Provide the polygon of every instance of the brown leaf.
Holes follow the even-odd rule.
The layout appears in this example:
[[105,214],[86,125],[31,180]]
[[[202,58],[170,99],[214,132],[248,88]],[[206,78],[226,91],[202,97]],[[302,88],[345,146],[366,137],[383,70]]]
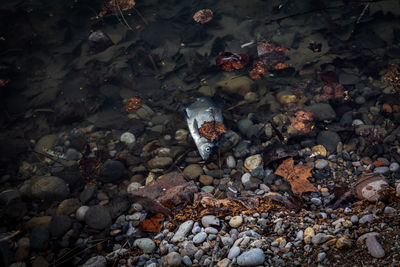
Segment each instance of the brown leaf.
[[98,14],[100,15],[97,16],[102,17],[106,15],[111,14],[118,12],[125,11],[133,8],[135,5],[136,4],[134,0],[110,0],[110,1],[103,4],[102,11]]
[[317,188],[306,179],[311,176],[311,171],[313,167],[303,165],[299,165],[293,166],[294,162],[293,158],[288,158],[282,162],[282,163],[277,169],[274,173],[282,177],[291,184],[291,187],[294,194],[300,196],[305,192],[318,192]]
[[276,45],[270,42],[262,42],[264,43],[259,43],[257,46],[257,52],[259,57],[268,67],[273,66],[284,61],[288,55],[289,49],[282,47]]
[[222,134],[227,132],[226,126],[223,123],[215,121],[207,121],[209,122],[204,122],[199,129],[199,134],[211,141],[218,139],[220,136]]
[[141,223],[140,221],[139,228],[143,231],[145,231],[154,233],[158,233],[160,232],[162,228],[162,224],[165,218],[165,216],[161,213],[157,213],[157,214],[150,218],[142,221]]
[[236,54],[229,52],[220,52],[216,59],[216,64],[223,70],[228,72],[232,72],[239,69],[244,68],[249,62],[249,56],[246,54]]
[[194,14],[193,19],[197,22],[203,24],[210,22],[213,18],[213,14],[212,10],[208,9],[203,9],[198,11]]

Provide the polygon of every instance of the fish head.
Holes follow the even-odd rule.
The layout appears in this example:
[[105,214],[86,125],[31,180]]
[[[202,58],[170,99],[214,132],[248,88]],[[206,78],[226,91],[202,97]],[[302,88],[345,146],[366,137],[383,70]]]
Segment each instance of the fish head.
[[216,145],[214,142],[210,141],[203,137],[199,140],[199,141],[198,145],[197,145],[199,153],[203,160],[207,160],[211,155],[213,152]]

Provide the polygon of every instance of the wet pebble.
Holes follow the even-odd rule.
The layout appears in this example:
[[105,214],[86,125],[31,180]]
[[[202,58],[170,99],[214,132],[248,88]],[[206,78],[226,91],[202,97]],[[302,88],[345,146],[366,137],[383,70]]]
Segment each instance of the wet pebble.
[[196,164],[189,164],[183,171],[183,173],[185,177],[191,180],[197,179],[199,176],[203,174],[203,170],[200,165]]
[[189,256],[185,255],[182,260],[185,265],[187,266],[191,266],[193,264],[192,261]]
[[169,266],[176,267],[181,265],[182,259],[181,255],[179,253],[175,252],[170,252],[166,257],[167,262]]
[[69,194],[69,189],[67,185],[64,180],[58,177],[52,176],[41,176],[32,181],[31,192],[34,197],[44,200],[62,200],[66,198]]
[[324,252],[320,252],[322,253],[318,253],[317,257],[317,261],[319,262],[322,262],[326,257],[326,253]]
[[174,243],[182,240],[188,234],[192,227],[194,222],[193,223],[192,219],[181,224],[171,240],[171,242],[175,242]]
[[214,226],[218,226],[220,225],[220,221],[216,216],[212,215],[207,215],[203,217],[202,217],[201,221],[203,226],[205,227]]
[[323,159],[320,159],[316,160],[315,164],[315,168],[320,169],[320,170],[323,169],[328,166],[328,161]]
[[109,209],[106,207],[98,205],[94,206],[91,206],[86,212],[85,217],[85,221],[88,226],[95,229],[100,230],[104,229],[105,228],[110,225],[111,225],[111,218]]
[[193,237],[193,242],[196,244],[200,244],[207,238],[207,234],[205,232],[201,232],[197,234]]
[[374,173],[382,174],[386,174],[390,172],[390,171],[389,167],[385,166],[380,166],[382,167],[378,167],[374,169]]
[[133,245],[139,247],[145,253],[150,253],[156,248],[156,244],[149,238],[138,238],[140,239],[136,239]]
[[235,216],[231,218],[229,222],[229,224],[232,228],[236,228],[240,227],[243,222],[243,218],[240,216]]
[[119,180],[124,177],[123,176],[125,171],[125,167],[123,163],[119,161],[109,159],[101,166],[98,179],[103,182],[107,183],[111,183],[115,182]]
[[362,224],[368,223],[372,222],[374,217],[373,218],[373,214],[368,214],[363,216],[359,219],[359,223]]
[[52,220],[50,224],[50,232],[52,236],[57,237],[61,236],[69,230],[72,224],[72,220],[69,216],[65,215],[59,215],[61,216],[56,216],[52,218]]
[[340,137],[336,132],[330,131],[322,131],[318,134],[317,139],[317,143],[324,146],[329,152],[333,152],[336,151],[337,146],[340,141]]
[[107,266],[107,262],[105,257],[103,256],[94,256],[85,262],[82,266],[83,267],[105,267]]
[[381,258],[385,256],[385,252],[384,250],[374,235],[371,235],[366,238],[366,244],[369,254],[375,258]]
[[253,171],[256,168],[260,166],[261,166],[262,162],[262,156],[259,154],[254,155],[250,156],[245,159],[244,165],[249,171]]
[[173,161],[174,160],[170,157],[158,157],[151,159],[148,163],[149,167],[153,169],[156,168],[165,168],[171,165]]
[[229,155],[226,160],[227,167],[231,169],[234,169],[236,166],[236,162],[235,158],[231,155]]

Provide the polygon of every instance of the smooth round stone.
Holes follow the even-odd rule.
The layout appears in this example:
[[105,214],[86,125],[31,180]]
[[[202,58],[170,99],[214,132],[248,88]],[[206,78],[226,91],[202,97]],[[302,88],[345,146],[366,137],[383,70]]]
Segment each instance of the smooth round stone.
[[241,226],[241,225],[243,222],[243,218],[240,216],[235,216],[231,218],[229,222],[229,224],[232,228],[236,228],[240,226]]
[[245,159],[244,165],[250,172],[252,171],[259,166],[262,166],[262,156],[259,154],[254,155],[250,156]]
[[95,229],[100,230],[104,229],[105,228],[110,225],[111,225],[112,220],[110,214],[109,209],[105,207],[100,205],[95,205],[97,206],[91,206],[86,212],[85,217],[85,221],[88,226]]
[[175,140],[179,142],[185,141],[186,140],[189,133],[187,130],[183,129],[180,129],[176,131],[175,136]]
[[318,254],[317,257],[317,261],[319,262],[323,261],[326,257],[326,253],[324,252],[322,252]]
[[125,171],[125,167],[123,163],[119,161],[108,159],[103,165],[100,169],[100,171],[99,180],[106,183],[110,183],[115,182],[119,180],[124,177],[123,176]]
[[201,218],[203,219],[201,221],[203,226],[205,227],[216,226],[220,226],[220,221],[216,216],[212,215],[207,215]]
[[151,159],[148,163],[149,167],[153,169],[156,168],[165,168],[172,164],[173,160],[171,157],[158,157]]
[[72,220],[69,216],[65,215],[61,215],[59,216],[54,216],[51,221],[50,226],[50,234],[54,237],[59,237],[65,233],[70,229],[72,224]]
[[189,256],[185,255],[183,258],[183,263],[187,266],[191,266],[193,264]]
[[363,121],[359,119],[355,119],[354,121],[353,119],[352,126],[355,126],[364,125],[364,122]]
[[336,118],[336,114],[334,110],[330,104],[322,103],[317,103],[310,106],[303,108],[307,111],[312,111],[314,115],[314,119],[317,121],[331,120]]
[[196,244],[200,244],[207,238],[207,234],[205,232],[201,232],[197,234],[193,237],[193,242]]
[[136,141],[136,139],[134,135],[132,133],[128,132],[124,132],[120,137],[120,141],[125,144],[129,147],[133,145]]
[[365,97],[361,96],[357,96],[359,97],[356,97],[355,101],[357,104],[361,104],[360,105],[365,103],[366,101]]
[[69,189],[67,185],[64,180],[58,177],[52,176],[42,176],[37,179],[33,181],[31,188],[32,196],[44,200],[62,200],[67,197],[69,193]]
[[231,155],[229,155],[226,160],[227,167],[231,169],[234,169],[236,166],[236,162],[235,158]]
[[200,175],[199,181],[204,185],[206,186],[214,184],[213,183],[214,178],[212,176],[208,175]]
[[255,266],[263,264],[265,260],[265,257],[263,251],[259,248],[255,248],[241,254],[237,259],[237,262],[239,266]]
[[247,119],[243,119],[239,121],[238,121],[237,125],[239,129],[239,130],[242,134],[246,134],[248,130],[253,124],[254,123],[250,120],[246,118]]
[[80,221],[84,221],[85,219],[86,212],[89,210],[89,206],[82,206],[78,208],[76,212],[76,218]]
[[311,198],[311,201],[314,205],[319,206],[323,203],[322,202],[320,198]]
[[193,180],[197,178],[201,175],[203,174],[203,170],[200,165],[196,164],[189,164],[183,171],[183,173],[185,177],[191,180]]
[[144,253],[150,253],[156,248],[156,244],[151,239],[147,238],[140,238],[135,240],[133,245],[138,247],[143,250]]
[[244,173],[241,178],[241,181],[243,185],[248,183],[249,181],[250,183],[251,174],[249,173]]
[[166,258],[168,265],[169,266],[176,267],[180,266],[181,262],[182,262],[182,258],[180,254],[176,252],[170,252],[166,257]]
[[68,148],[66,152],[65,153],[65,159],[68,160],[78,160],[81,156],[81,155],[76,149],[72,148]]
[[394,162],[390,164],[389,168],[391,172],[395,172],[399,170],[400,166],[399,163],[395,162]]
[[327,150],[327,151],[332,152],[336,151],[337,146],[340,141],[340,137],[336,132],[330,131],[322,131],[318,134],[317,139],[317,143],[324,146]]
[[238,246],[233,246],[229,251],[228,255],[228,259],[232,259],[231,260],[235,258],[240,254],[241,250]]
[[328,166],[328,161],[324,159],[317,159],[315,162],[315,168],[320,169],[320,170],[323,169]]
[[209,234],[218,234],[218,230],[216,228],[210,227],[206,227],[205,230],[206,233]]
[[367,214],[363,216],[359,219],[359,223],[362,224],[369,223],[373,221],[373,214]]
[[350,221],[354,224],[358,222],[359,220],[358,216],[357,215],[353,215],[352,217],[351,215]]
[[127,192],[130,193],[132,193],[141,187],[141,184],[137,182],[133,182],[129,184],[127,188]]
[[171,242],[177,242],[184,238],[192,228],[194,223],[192,220],[187,220],[189,221],[186,221],[181,224],[171,240]]

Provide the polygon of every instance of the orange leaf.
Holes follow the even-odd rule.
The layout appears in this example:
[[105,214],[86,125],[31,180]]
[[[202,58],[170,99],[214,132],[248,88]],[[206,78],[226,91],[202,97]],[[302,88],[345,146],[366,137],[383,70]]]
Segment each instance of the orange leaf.
[[157,213],[157,214],[150,218],[142,221],[141,223],[140,221],[139,228],[143,231],[151,232],[155,233],[159,233],[161,231],[163,222],[165,218],[165,216],[161,213]]
[[295,195],[301,196],[305,192],[318,192],[317,188],[306,179],[311,176],[311,170],[314,168],[309,166],[299,165],[293,166],[294,162],[293,158],[289,158],[284,161],[279,166],[275,172],[275,174],[283,177],[286,181],[290,183],[292,190]]

